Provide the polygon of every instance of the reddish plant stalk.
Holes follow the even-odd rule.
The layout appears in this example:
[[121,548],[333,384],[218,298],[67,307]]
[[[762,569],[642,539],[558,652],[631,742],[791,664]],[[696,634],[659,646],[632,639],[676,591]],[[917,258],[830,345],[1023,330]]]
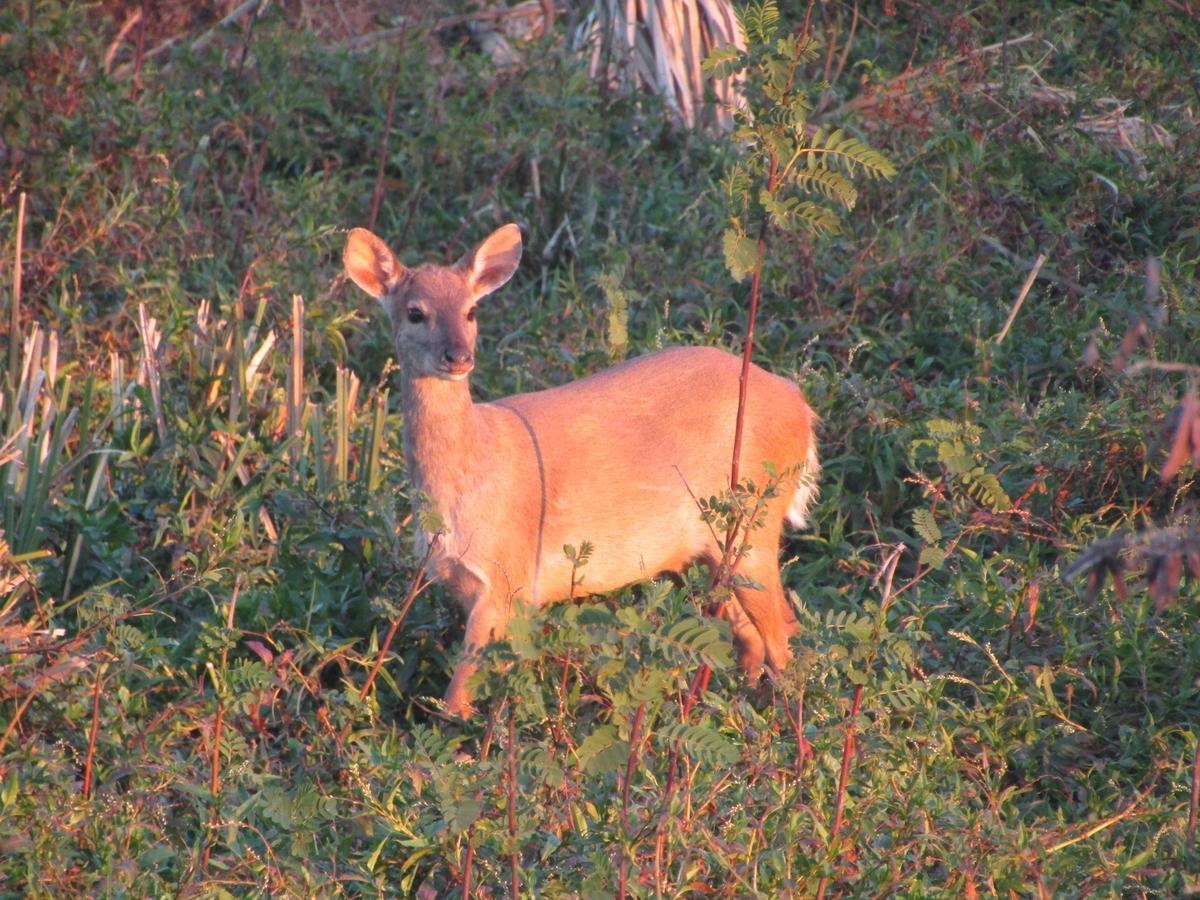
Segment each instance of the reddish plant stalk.
[[[462,900],[469,900],[471,892],[471,885],[474,851],[472,841],[475,828],[473,823],[467,831],[467,845],[464,862],[462,880]],[[481,763],[487,758],[493,736],[495,724],[495,711],[491,710],[489,714],[488,723],[480,746],[479,759]],[[475,791],[475,798],[479,799],[482,795],[482,791]]]
[[[399,72],[392,83],[387,102],[384,127],[381,142],[375,183],[372,194],[367,226],[368,230],[375,231],[378,215],[384,193],[383,186],[390,134],[392,127],[394,108],[400,80]],[[402,27],[400,42],[402,48],[406,31]]]
[[511,897],[518,898],[520,885],[520,856],[517,844],[516,799],[516,753],[515,704],[510,701],[508,719],[508,751],[507,755],[508,771],[508,828],[512,847],[510,855],[511,887]]
[[[844,739],[842,762],[833,823],[829,842],[831,847],[836,840],[843,821],[845,797],[847,789],[851,757],[854,751],[855,737],[855,721],[860,711],[863,688],[860,684],[855,688],[852,705]],[[828,876],[823,876],[818,885],[817,900],[823,900],[828,882]]]
[[[757,261],[753,272],[746,334],[743,348],[741,369],[739,379],[739,392],[735,426],[734,442],[731,465],[730,484],[731,490],[736,490],[739,480],[740,455],[743,436],[749,372],[753,348],[755,327],[760,295],[761,270],[765,251],[765,238],[767,222],[765,216],[761,222],[757,244]],[[768,191],[772,191],[774,187],[774,171],[777,164],[772,159],[770,180]]]
[[[624,781],[622,789],[621,824],[625,837],[629,838],[629,824],[628,809],[631,783],[637,759],[640,732],[645,710],[644,701],[636,711],[631,730],[629,755],[627,761]],[[619,885],[618,896],[623,900],[627,895],[627,874],[628,855],[622,850],[619,866]]]
[[87,754],[85,764],[85,774],[83,788],[84,799],[90,798],[93,775],[95,748],[98,732],[98,726],[101,686],[103,679],[103,663],[98,669],[93,687],[92,706],[92,719],[90,729]]
[[412,580],[409,590],[400,612],[391,625],[369,674],[359,694],[359,702],[364,701],[386,657],[391,644],[399,628],[409,611],[416,597],[429,583],[422,580],[429,560],[431,556],[433,543],[431,540]]
[[1191,792],[1187,825],[1187,842],[1194,845],[1197,831],[1197,814],[1200,807],[1200,739],[1198,739],[1194,753],[1192,769],[1192,779]]
[[[217,704],[214,724],[211,761],[210,791],[212,796],[210,815],[210,828],[215,830],[219,819],[219,807],[218,796],[220,789],[220,750],[225,709],[221,686],[213,677]],[[240,577],[237,577],[228,605],[226,626],[232,632],[236,605],[240,591]],[[228,645],[221,650],[220,672],[222,678],[227,669]],[[206,870],[211,856],[212,844],[211,840],[206,843],[203,855],[203,865]]]

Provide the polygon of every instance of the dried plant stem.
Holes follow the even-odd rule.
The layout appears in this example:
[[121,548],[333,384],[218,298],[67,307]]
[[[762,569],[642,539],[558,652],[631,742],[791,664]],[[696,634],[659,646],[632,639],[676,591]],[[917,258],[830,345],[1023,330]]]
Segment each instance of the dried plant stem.
[[[394,78],[387,101],[384,126],[380,144],[380,149],[375,184],[373,189],[367,227],[371,231],[375,230],[379,211],[383,196],[383,185],[390,135],[392,127],[395,103],[403,70]],[[404,30],[402,25],[400,38],[403,42]]]
[[907,69],[878,89],[868,94],[862,94],[840,105],[828,114],[827,119],[837,119],[852,111],[874,105],[886,97],[905,93],[905,87],[908,82],[929,70],[940,71],[973,58],[1029,42],[1035,39],[1033,32],[1021,36],[971,50],[945,60]]
[[84,799],[90,798],[93,779],[95,748],[98,733],[100,698],[104,672],[104,666],[102,662],[98,667],[93,686],[92,699],[92,713],[85,767],[83,790]]
[[8,360],[8,386],[11,390],[15,389],[20,370],[20,315],[22,280],[23,237],[26,202],[26,193],[22,191],[19,196],[13,264],[13,275],[10,308]]
[[1007,334],[1022,306],[1031,288],[1047,258],[1045,253],[1039,253],[1016,299],[1002,328],[995,338],[997,344],[1001,343]]
[[14,732],[24,713],[32,702],[38,691],[38,685],[35,685],[26,695],[12,717],[4,733],[0,738],[0,754],[4,750],[11,736]]
[[[212,741],[210,791],[212,797],[210,813],[210,830],[215,829],[219,820],[219,807],[218,796],[220,789],[220,750],[225,709],[221,683],[214,677],[213,681],[216,698],[216,710]],[[241,579],[240,574],[236,579],[228,604],[226,622],[227,630],[232,631],[236,606],[240,590]],[[228,647],[224,646],[221,652],[220,667],[220,677],[224,677],[227,668],[228,656]],[[210,839],[206,843],[203,856],[203,866],[206,870],[211,856],[212,843]],[[211,670],[210,663],[210,675],[216,676]]]
[[433,542],[429,540],[429,546],[422,558],[411,582],[409,590],[399,614],[392,623],[380,649],[374,664],[359,694],[359,702],[364,701],[386,657],[391,644],[399,628],[410,609],[416,597],[429,585],[429,581],[424,580],[424,574],[432,553]]
[[287,406],[287,435],[289,443],[288,452],[290,462],[293,468],[298,466],[301,458],[303,434],[303,420],[305,407],[303,363],[304,359],[304,326],[305,314],[303,297],[296,293],[292,298],[292,349],[286,382]]
[[1194,846],[1196,838],[1198,809],[1200,809],[1200,739],[1197,739],[1193,757],[1192,770],[1192,780],[1187,827],[1187,843]]

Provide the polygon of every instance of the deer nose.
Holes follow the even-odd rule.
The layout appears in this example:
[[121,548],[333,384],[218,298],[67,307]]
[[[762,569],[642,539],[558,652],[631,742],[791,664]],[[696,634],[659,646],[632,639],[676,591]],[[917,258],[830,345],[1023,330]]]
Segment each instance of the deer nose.
[[470,369],[473,365],[473,354],[469,349],[461,348],[449,348],[444,351],[444,361],[451,372],[459,372]]

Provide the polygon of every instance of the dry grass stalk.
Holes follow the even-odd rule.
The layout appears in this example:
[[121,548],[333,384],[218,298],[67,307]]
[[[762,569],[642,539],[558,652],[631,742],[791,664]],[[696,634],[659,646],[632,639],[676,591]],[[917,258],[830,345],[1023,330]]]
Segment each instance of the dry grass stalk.
[[289,449],[289,458],[293,468],[299,464],[301,452],[303,421],[305,409],[303,364],[304,356],[304,299],[297,294],[292,297],[292,348],[290,364],[287,374],[286,394],[287,398],[287,437],[291,443]]
[[138,384],[148,386],[150,393],[154,419],[160,442],[165,443],[167,439],[167,429],[162,410],[161,395],[161,374],[159,364],[162,336],[155,318],[148,316],[144,303],[138,305],[137,327],[142,343],[142,353],[139,363]]
[[597,0],[593,10],[576,37],[577,46],[591,46],[589,74],[614,88],[648,90],[661,96],[673,119],[689,128],[710,125],[722,131],[730,129],[733,121],[728,106],[741,104],[738,78],[718,80],[711,83],[719,104],[710,111],[704,102],[705,82],[700,63],[716,47],[732,44],[744,50],[745,43],[729,0]]
[[11,297],[9,335],[9,352],[8,369],[10,382],[16,370],[19,349],[21,292],[22,288],[22,271],[23,237],[26,201],[25,191],[19,194],[13,266],[13,279]]
[[1021,308],[1047,258],[1046,254],[1039,253],[1016,299],[1002,328],[995,338],[997,345],[1003,341]]

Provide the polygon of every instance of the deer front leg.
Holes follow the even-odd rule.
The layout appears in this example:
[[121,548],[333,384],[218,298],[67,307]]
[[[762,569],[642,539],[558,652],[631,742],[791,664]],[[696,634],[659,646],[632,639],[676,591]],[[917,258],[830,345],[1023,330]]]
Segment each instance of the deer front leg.
[[493,639],[503,637],[506,633],[509,616],[508,602],[504,599],[493,596],[484,596],[475,601],[468,614],[464,645],[463,658],[456,667],[445,697],[445,706],[449,714],[466,719],[472,717],[473,709],[467,683],[470,678],[479,668],[479,654],[483,647]]

